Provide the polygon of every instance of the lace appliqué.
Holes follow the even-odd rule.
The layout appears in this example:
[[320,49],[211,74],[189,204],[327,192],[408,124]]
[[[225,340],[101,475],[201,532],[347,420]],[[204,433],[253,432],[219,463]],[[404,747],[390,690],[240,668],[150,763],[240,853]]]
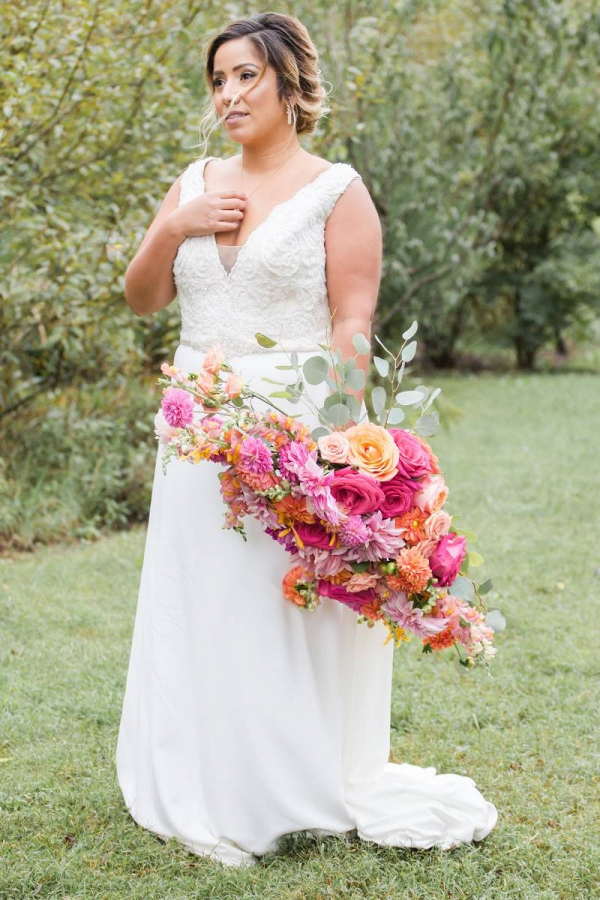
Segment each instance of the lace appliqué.
[[[179,247],[172,266],[181,312],[181,342],[203,351],[220,341],[229,357],[270,351],[256,343],[254,336],[258,331],[280,342],[276,350],[312,350],[327,339],[329,324],[329,306],[326,281],[325,223],[337,200],[351,181],[361,175],[348,163],[335,163],[286,201],[276,206],[265,220],[249,236],[240,249],[229,273],[223,266],[214,234],[186,238]],[[204,192],[203,168],[212,157],[193,162],[184,172],[180,182],[180,205]]]

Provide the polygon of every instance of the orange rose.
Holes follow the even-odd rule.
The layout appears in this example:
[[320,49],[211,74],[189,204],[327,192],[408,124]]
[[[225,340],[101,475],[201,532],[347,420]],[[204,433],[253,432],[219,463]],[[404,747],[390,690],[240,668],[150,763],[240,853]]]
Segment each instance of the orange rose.
[[344,431],[349,443],[348,462],[364,474],[369,475],[380,481],[390,480],[398,471],[399,451],[390,433],[384,428],[374,423],[367,423],[354,426]]

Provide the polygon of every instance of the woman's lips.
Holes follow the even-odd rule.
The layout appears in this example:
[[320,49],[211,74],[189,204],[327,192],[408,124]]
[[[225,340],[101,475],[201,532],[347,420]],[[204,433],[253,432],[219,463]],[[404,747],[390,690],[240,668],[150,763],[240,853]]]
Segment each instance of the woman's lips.
[[230,123],[239,121],[244,118],[248,114],[234,114],[227,117],[226,121]]

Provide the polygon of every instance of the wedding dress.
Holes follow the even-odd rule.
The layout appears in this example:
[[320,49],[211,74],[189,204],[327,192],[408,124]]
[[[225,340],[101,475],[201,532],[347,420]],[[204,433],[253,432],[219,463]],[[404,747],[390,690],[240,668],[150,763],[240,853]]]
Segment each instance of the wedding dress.
[[[283,834],[300,831],[326,835],[355,831],[361,839],[385,846],[446,849],[487,836],[499,815],[467,776],[437,773],[435,768],[389,762],[391,689],[394,646],[383,623],[357,625],[355,612],[328,598],[313,613],[298,609],[282,596],[281,579],[290,566],[286,552],[251,520],[247,520],[247,544],[238,533],[222,528],[223,511],[216,464],[171,461],[163,474],[159,445],[126,687],[116,753],[118,781],[127,807],[136,823],[164,838],[175,837],[191,851],[237,866],[254,864],[260,855],[276,849]],[[274,209],[239,248],[218,247],[214,234],[187,238],[179,247],[173,266],[181,312],[181,335],[173,363],[187,371],[197,371],[206,350],[220,340],[234,368],[262,392],[276,390],[260,379],[284,374],[273,368],[288,361],[281,349],[298,352],[301,363],[325,340],[329,318],[325,272],[324,226],[336,201],[358,172],[346,163],[335,163]],[[203,171],[210,158],[193,162],[182,175],[180,205],[204,191]],[[281,342],[277,348],[265,351],[253,338],[260,331]]]

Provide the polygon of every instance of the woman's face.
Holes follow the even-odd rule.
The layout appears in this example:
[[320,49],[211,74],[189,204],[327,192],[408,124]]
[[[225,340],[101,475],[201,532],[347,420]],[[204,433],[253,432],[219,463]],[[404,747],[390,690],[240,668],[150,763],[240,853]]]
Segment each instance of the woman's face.
[[[269,65],[259,82],[258,77],[262,64],[251,41],[246,37],[225,42],[218,49],[214,58],[213,85],[213,98],[219,119],[234,110],[244,114],[240,117],[223,121],[223,126],[233,140],[243,144],[251,144],[280,129],[289,130],[285,102],[277,97],[277,78],[275,70]],[[235,103],[237,94],[243,90],[248,92]]]

